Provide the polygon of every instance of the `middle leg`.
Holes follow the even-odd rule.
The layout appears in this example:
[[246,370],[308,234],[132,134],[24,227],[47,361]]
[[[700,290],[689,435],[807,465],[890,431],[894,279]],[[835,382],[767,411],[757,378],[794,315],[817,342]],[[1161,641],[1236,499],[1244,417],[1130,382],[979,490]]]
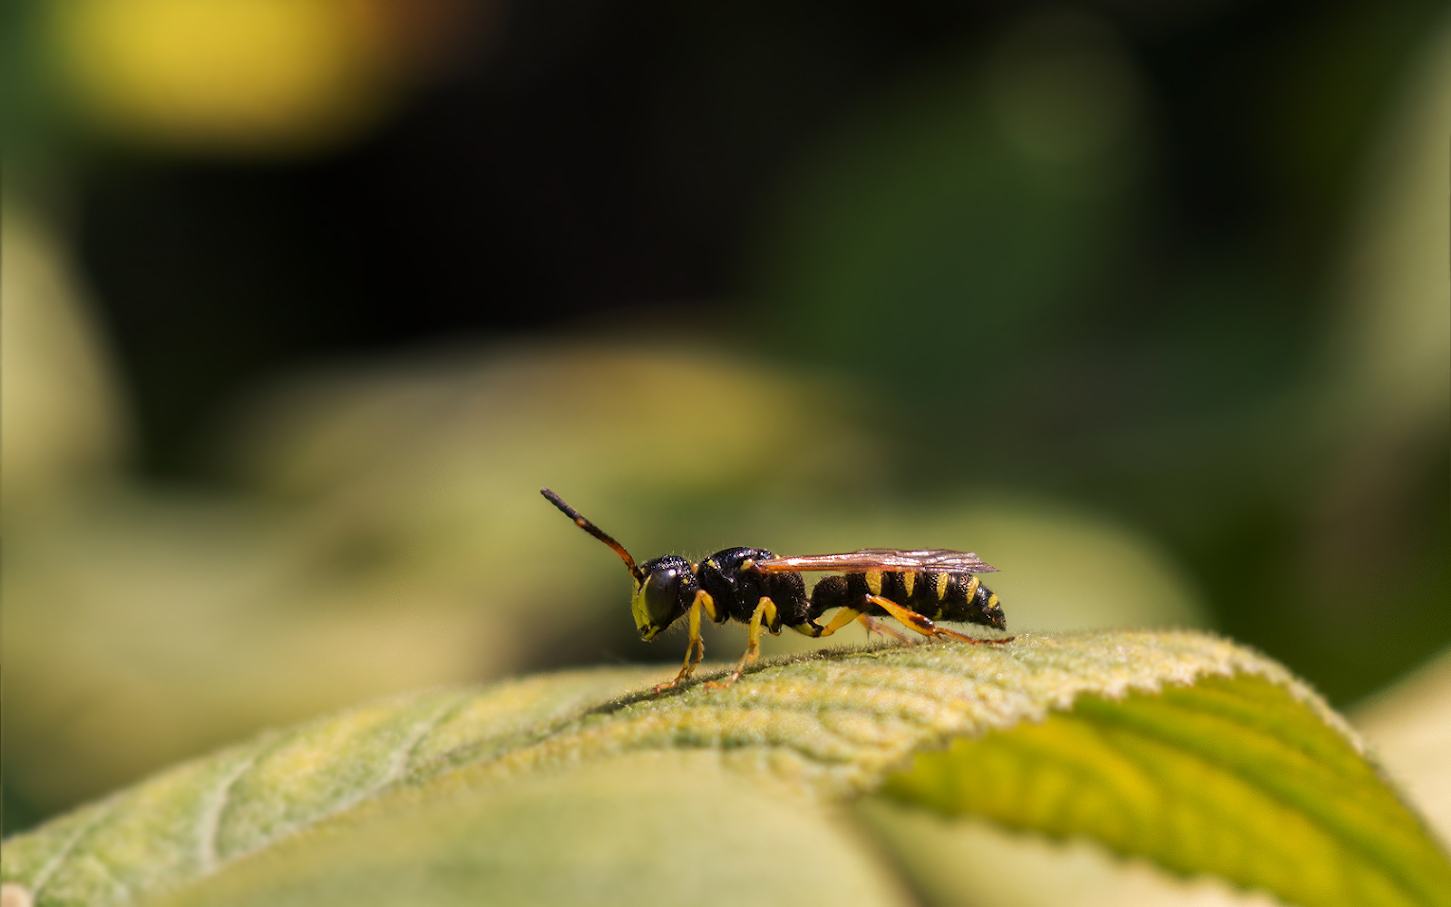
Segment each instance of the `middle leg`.
[[759,601],[749,620],[747,649],[733,671],[723,681],[706,683],[708,689],[718,689],[726,687],[738,680],[743,671],[758,658],[760,640],[763,624],[767,626],[775,624],[778,610],[770,597],[762,596]]

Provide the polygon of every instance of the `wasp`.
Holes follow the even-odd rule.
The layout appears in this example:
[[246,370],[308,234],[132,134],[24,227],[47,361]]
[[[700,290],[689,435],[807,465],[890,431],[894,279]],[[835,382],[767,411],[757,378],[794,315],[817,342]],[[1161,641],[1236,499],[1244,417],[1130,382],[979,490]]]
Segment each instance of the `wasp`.
[[[967,622],[1005,630],[1006,622],[997,597],[974,574],[997,572],[972,553],[941,549],[911,550],[867,548],[848,553],[783,557],[763,548],[737,547],[724,549],[696,563],[672,554],[637,564],[625,547],[545,487],[540,493],[583,530],[608,546],[623,560],[634,582],[632,613],[642,640],[649,642],[681,617],[688,617],[689,640],[683,666],[675,678],[654,688],[656,693],[687,681],[705,654],[700,629],[703,615],[719,625],[731,620],[748,624],[746,653],[724,681],[708,684],[712,689],[730,685],[757,659],[762,630],[778,636],[784,626],[811,638],[827,637],[856,620],[871,632],[882,632],[903,640],[907,638],[877,623],[875,618],[889,616],[925,637],[949,638],[972,644],[1004,644],[1013,638],[981,639],[939,627],[935,621]],[[802,573],[815,571],[840,573],[820,580],[808,596]],[[840,609],[825,626],[818,622],[824,612]]]

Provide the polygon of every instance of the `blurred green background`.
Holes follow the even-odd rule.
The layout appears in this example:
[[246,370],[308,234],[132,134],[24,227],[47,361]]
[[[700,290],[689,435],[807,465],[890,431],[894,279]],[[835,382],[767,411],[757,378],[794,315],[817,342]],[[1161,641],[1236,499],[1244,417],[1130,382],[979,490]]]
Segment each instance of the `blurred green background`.
[[[1192,626],[1215,628],[1284,661],[1342,707],[1392,683],[1451,644],[1448,518],[1451,378],[1445,125],[1451,121],[1451,22],[1440,3],[716,4],[503,3],[462,0],[17,0],[0,8],[0,139],[5,143],[0,325],[4,562],[4,829],[9,834],[160,767],[256,731],[391,691],[575,665],[681,659],[684,637],[639,643],[619,562],[538,498],[547,484],[644,558],[748,544],[799,553],[872,546],[967,548],[993,563],[1011,629]],[[735,659],[744,637],[736,627],[708,636],[709,658]],[[782,638],[770,652],[816,645]]]

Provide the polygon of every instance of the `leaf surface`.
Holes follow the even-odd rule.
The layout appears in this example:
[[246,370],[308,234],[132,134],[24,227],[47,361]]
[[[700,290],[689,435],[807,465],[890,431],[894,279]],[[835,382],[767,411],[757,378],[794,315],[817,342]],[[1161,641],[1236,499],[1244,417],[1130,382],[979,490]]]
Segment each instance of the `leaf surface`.
[[864,796],[1058,836],[1083,835],[1181,874],[1208,873],[1305,903],[1445,903],[1451,875],[1445,855],[1363,755],[1355,735],[1309,689],[1264,657],[1204,633],[1119,633],[1022,637],[1007,646],[928,645],[831,652],[763,666],[724,691],[697,685],[656,697],[643,692],[667,670],[619,669],[544,676],[478,690],[440,690],[379,703],[278,733],[191,763],[5,843],[3,877],[46,905],[162,900],[170,904],[396,903],[405,896],[435,903],[546,903],[585,897],[598,902],[801,902],[813,892],[841,904],[900,904],[935,869],[914,863],[886,824],[854,821],[843,805]]

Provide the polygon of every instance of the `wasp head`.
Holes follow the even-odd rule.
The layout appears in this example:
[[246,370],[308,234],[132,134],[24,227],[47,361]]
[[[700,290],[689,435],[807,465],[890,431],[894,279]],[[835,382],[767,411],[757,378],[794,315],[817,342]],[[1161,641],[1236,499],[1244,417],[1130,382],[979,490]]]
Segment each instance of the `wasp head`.
[[546,487],[540,491],[554,506],[574,521],[577,526],[609,547],[621,558],[635,583],[632,608],[637,628],[645,641],[651,640],[685,612],[693,602],[698,586],[690,562],[679,556],[667,556],[653,559],[638,567],[624,546],[604,532]]
[[692,603],[697,591],[697,582],[689,561],[679,556],[665,556],[645,562],[640,569],[643,578],[637,581],[632,600],[632,610],[635,622],[643,640],[649,641],[685,613]]

